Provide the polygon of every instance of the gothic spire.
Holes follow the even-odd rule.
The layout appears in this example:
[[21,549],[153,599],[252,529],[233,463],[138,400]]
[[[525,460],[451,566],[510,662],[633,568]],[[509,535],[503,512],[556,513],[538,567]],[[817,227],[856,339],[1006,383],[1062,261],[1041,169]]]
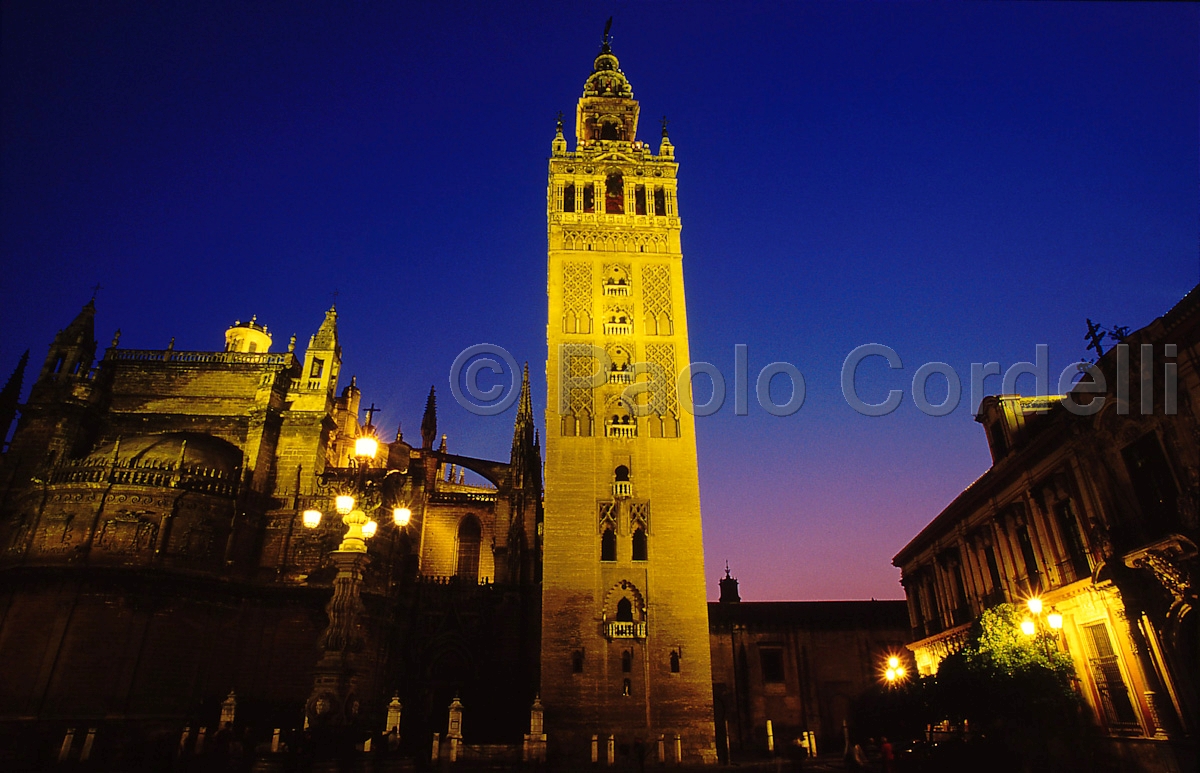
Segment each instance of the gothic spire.
[[432,450],[434,440],[437,434],[437,426],[436,403],[435,387],[431,386],[431,389],[427,401],[424,414],[421,425],[422,444],[422,448],[428,450]]
[[26,350],[20,359],[18,364],[3,388],[0,392],[0,447],[2,447],[17,412],[23,377],[29,358],[29,350]]

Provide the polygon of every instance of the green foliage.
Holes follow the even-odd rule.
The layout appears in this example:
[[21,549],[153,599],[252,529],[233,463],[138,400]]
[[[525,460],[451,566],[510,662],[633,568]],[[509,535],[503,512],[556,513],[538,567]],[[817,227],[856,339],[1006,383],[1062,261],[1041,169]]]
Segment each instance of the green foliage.
[[986,750],[991,760],[1038,767],[1052,762],[1061,768],[1062,760],[1057,758],[1083,740],[1078,696],[1072,685],[1074,671],[1070,657],[1058,650],[1055,631],[1041,630],[1034,636],[1025,635],[1019,627],[1025,615],[1015,606],[1005,603],[983,613],[972,628],[966,645],[959,651],[943,660],[928,690],[931,715],[969,726],[972,745]]

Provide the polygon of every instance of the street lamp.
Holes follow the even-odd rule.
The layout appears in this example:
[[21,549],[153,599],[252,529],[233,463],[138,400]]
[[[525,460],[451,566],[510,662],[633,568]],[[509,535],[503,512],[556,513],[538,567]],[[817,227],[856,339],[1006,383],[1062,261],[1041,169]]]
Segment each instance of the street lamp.
[[393,521],[397,527],[404,527],[409,523],[412,515],[411,510],[405,506],[399,506],[394,508],[393,509]]
[[1053,638],[1056,651],[1059,646],[1058,633],[1063,627],[1063,616],[1052,606],[1043,617],[1044,603],[1039,597],[1032,597],[1027,600],[1026,605],[1032,616],[1025,617],[1020,624],[1020,631],[1027,637],[1033,637],[1038,633],[1039,623],[1043,622],[1050,629],[1055,632],[1053,635],[1047,634],[1043,637],[1043,643],[1049,656],[1049,640]]
[[898,656],[890,655],[885,662],[884,676],[889,685],[894,685],[897,681],[901,681],[907,676],[907,670]]

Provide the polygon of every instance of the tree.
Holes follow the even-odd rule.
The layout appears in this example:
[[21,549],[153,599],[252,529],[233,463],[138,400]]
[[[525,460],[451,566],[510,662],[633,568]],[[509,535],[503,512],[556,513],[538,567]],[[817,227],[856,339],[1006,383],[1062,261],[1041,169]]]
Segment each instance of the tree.
[[942,661],[929,691],[932,713],[968,729],[966,736],[978,759],[1002,769],[1047,769],[1066,770],[1083,765],[1080,700],[1073,686],[1074,671],[1070,657],[1058,649],[1056,634],[1044,629],[1030,636],[1021,632],[1022,613],[1010,603],[984,611],[971,629],[966,645]]

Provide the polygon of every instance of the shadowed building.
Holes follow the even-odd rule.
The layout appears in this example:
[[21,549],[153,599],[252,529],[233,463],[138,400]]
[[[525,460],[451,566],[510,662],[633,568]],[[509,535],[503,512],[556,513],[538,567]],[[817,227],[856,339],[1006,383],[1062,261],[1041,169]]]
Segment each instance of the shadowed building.
[[[963,644],[973,620],[986,608],[1006,601],[1023,607],[1030,598],[1040,599],[1042,610],[1029,610],[1028,633],[1047,626],[1074,663],[1080,691],[1114,755],[1129,769],[1162,770],[1195,769],[1194,740],[1200,715],[1196,604],[1197,548],[1200,524],[1200,291],[1197,287],[1161,318],[1125,337],[1095,363],[1103,383],[1089,379],[1067,398],[1085,410],[1068,411],[1062,398],[1004,396],[984,398],[977,419],[986,429],[994,466],[973,483],[894,557],[902,571],[912,631],[910,647],[922,674],[935,674],[942,659]],[[1091,402],[1098,392],[1104,404]]]
[[904,656],[908,632],[906,604],[902,601],[815,601],[741,602],[736,581],[726,569],[719,602],[708,604],[717,741],[722,758],[729,752],[737,759],[765,754],[770,746],[783,752],[807,731],[816,736],[818,753],[842,752],[844,744],[843,723],[849,721],[851,705],[869,688],[880,683],[889,656]]

